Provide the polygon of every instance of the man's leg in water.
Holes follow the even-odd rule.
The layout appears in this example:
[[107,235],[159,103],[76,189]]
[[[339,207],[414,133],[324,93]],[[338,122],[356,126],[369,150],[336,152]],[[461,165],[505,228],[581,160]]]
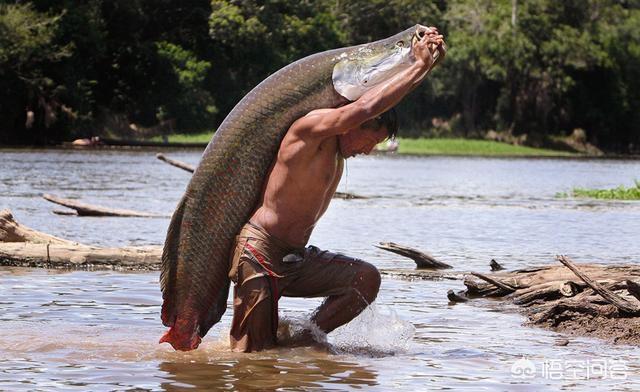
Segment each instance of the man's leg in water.
[[323,303],[314,313],[311,320],[324,332],[328,333],[352,320],[374,301],[379,290],[381,279],[378,270],[372,265],[361,260],[334,253],[319,251],[311,251],[299,265],[292,281],[288,283],[282,292],[284,296],[301,297],[327,297]]

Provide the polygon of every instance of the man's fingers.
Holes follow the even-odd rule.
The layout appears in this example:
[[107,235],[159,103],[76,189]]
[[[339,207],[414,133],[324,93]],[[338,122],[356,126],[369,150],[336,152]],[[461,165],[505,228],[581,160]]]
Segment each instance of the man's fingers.
[[421,37],[422,40],[427,39],[431,37],[433,37],[442,36],[436,31],[434,32],[428,32]]
[[437,36],[432,36],[427,38],[426,43],[429,44],[441,44],[443,41],[443,36],[439,35]]

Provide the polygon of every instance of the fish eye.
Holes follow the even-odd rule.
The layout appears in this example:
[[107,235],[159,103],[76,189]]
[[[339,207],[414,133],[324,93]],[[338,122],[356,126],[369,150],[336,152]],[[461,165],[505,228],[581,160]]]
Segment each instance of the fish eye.
[[396,46],[400,47],[404,47],[404,41],[398,41],[396,44]]

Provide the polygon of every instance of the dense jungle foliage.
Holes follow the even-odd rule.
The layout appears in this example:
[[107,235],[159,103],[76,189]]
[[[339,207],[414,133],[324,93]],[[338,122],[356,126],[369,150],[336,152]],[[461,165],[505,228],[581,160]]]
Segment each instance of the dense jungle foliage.
[[47,144],[96,134],[133,138],[176,132],[197,132],[214,129],[243,95],[270,73],[296,59],[318,51],[387,37],[416,23],[438,26],[450,48],[445,62],[401,106],[403,137],[424,135],[480,137],[490,129],[513,135],[527,134],[529,140],[541,140],[552,135],[567,135],[577,128],[585,130],[588,141],[613,152],[637,151],[640,144],[640,1],[588,0],[432,0],[301,0],[53,0],[15,1],[0,0],[0,144]]

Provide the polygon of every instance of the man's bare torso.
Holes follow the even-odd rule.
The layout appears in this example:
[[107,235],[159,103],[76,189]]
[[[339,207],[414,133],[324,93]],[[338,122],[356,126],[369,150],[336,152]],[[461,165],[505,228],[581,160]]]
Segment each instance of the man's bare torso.
[[316,223],[326,210],[337,187],[343,172],[343,160],[338,151],[338,138],[334,136],[323,139],[303,140],[297,133],[288,132],[285,136],[267,178],[259,206],[250,219],[250,221],[262,227],[272,235],[295,247],[302,247],[306,245]]
[[417,60],[412,65],[388,80],[369,90],[357,100],[338,108],[315,110],[295,122],[286,134],[266,180],[260,202],[250,221],[260,226],[273,236],[295,247],[305,246],[315,225],[327,208],[340,180],[343,169],[343,158],[363,153],[368,154],[374,146],[386,137],[388,130],[378,126],[373,130],[366,123],[394,106],[421,81],[434,64],[433,50],[444,56],[444,43],[436,28],[426,28],[420,39],[412,43],[412,52]]

